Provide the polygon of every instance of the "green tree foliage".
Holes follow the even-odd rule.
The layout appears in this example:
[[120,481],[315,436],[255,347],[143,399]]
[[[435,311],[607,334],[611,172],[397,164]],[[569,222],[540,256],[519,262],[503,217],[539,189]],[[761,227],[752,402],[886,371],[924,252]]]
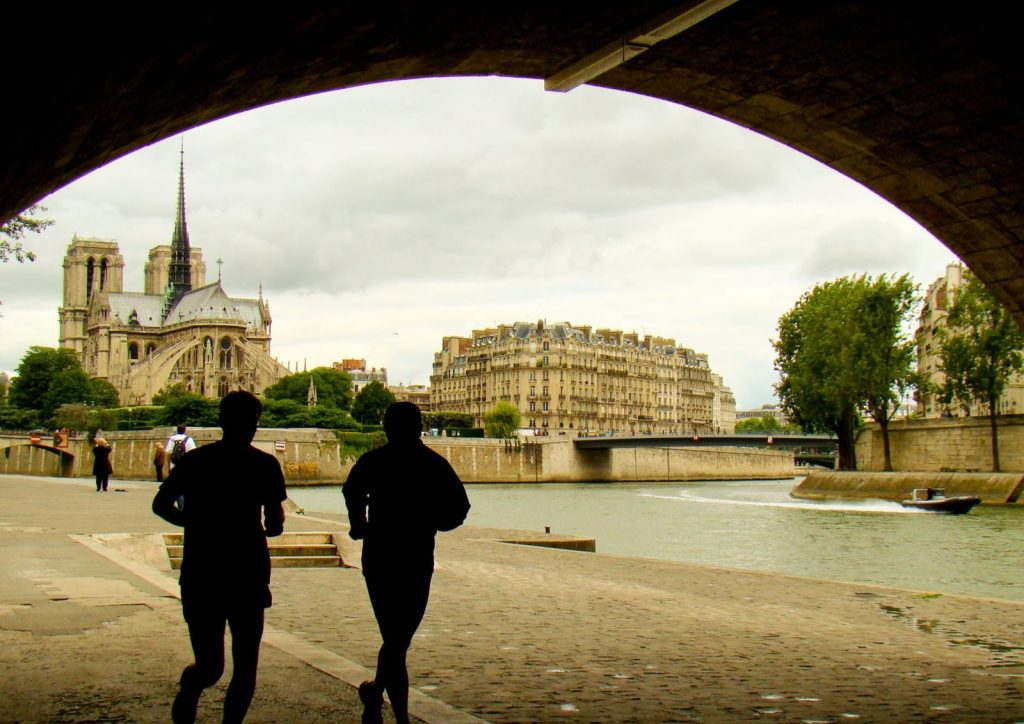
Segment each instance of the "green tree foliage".
[[21,430],[26,431],[36,429],[41,427],[43,422],[41,414],[38,410],[31,410],[8,406],[0,407],[0,430]]
[[319,367],[307,372],[300,372],[286,377],[265,389],[263,394],[266,399],[284,400],[289,399],[304,405],[307,404],[311,378],[316,388],[318,405],[343,410],[350,410],[352,403],[352,388],[351,377],[345,372],[326,367]]
[[361,389],[356,396],[352,406],[352,416],[362,424],[382,424],[384,413],[388,406],[395,402],[395,397],[386,386],[377,381],[372,381]]
[[32,346],[19,363],[16,376],[11,382],[9,394],[10,405],[25,409],[42,409],[43,400],[55,375],[66,370],[81,370],[77,356],[73,350],[66,348],[57,349],[45,347]]
[[35,218],[37,214],[46,211],[45,207],[33,206],[25,211],[0,225],[0,262],[6,262],[12,258],[20,262],[35,260],[36,256],[33,252],[24,249],[22,240],[26,233],[38,233],[53,224],[53,219]]
[[165,397],[160,420],[163,424],[175,426],[181,424],[188,426],[213,427],[219,425],[219,400],[209,399],[197,394],[185,392]]
[[473,419],[471,415],[467,413],[448,411],[439,411],[422,414],[425,427],[429,429],[435,428],[439,430],[446,429],[453,429],[457,428],[462,429],[472,428],[473,424]]
[[508,439],[514,437],[520,426],[521,418],[518,408],[507,401],[499,401],[484,417],[486,437]]
[[[794,307],[779,320],[779,337],[773,343],[776,352],[775,367],[781,375],[776,390],[788,415],[805,431],[829,431],[837,436],[840,469],[851,470],[856,466],[853,443],[861,409],[869,409],[882,428],[884,448],[888,451],[887,425],[904,391],[914,380],[912,346],[902,328],[914,305],[914,286],[906,275],[897,278],[882,275],[876,279],[863,275],[817,285],[799,299]],[[887,470],[892,468],[886,451]]]
[[789,423],[782,425],[773,414],[766,414],[758,418],[750,418],[736,422],[735,433],[740,434],[769,433],[797,433],[801,432],[799,426]]
[[1020,352],[1024,344],[1024,336],[1009,312],[972,273],[965,272],[963,283],[956,293],[948,316],[946,329],[942,334],[942,348],[940,354],[946,379],[943,396],[947,404],[956,401],[967,408],[975,401],[987,406],[990,424],[992,467],[994,472],[1000,472],[997,420],[998,402],[1013,374],[1024,369],[1024,355]]
[[863,404],[879,426],[882,436],[885,471],[892,471],[889,423],[898,411],[900,403],[908,389],[917,384],[915,343],[907,333],[905,322],[911,317],[917,302],[917,287],[906,273],[899,277],[888,277],[884,274],[873,280],[865,276],[857,280],[860,298],[856,307],[857,317],[851,331],[851,357],[856,361],[864,397]]
[[116,407],[120,404],[119,397],[117,390],[108,380],[101,378],[91,378],[89,381],[91,400],[95,406],[102,408],[111,408]]
[[165,405],[170,401],[178,397],[190,394],[186,387],[183,383],[176,383],[164,388],[163,388],[154,395],[152,401],[154,405]]
[[311,406],[289,399],[263,399],[264,410],[260,425],[270,428],[294,428],[298,427],[340,430],[353,430],[359,427],[347,412],[334,407],[327,407],[320,405]]
[[52,377],[47,390],[43,397],[41,409],[44,417],[50,418],[61,404],[88,404],[92,402],[92,391],[89,378],[76,364],[76,368],[61,370]]

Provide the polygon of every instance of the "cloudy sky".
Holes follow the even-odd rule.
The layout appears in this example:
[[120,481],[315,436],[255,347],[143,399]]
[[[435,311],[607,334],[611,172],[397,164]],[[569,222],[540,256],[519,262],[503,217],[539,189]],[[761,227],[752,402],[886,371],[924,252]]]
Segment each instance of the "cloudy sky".
[[[261,283],[274,318],[273,354],[296,369],[356,356],[387,369],[391,383],[428,383],[432,359],[443,337],[510,321],[566,321],[671,337],[706,354],[745,408],[770,402],[775,377],[771,344],[778,318],[814,283],[853,273],[909,273],[925,287],[956,257],[905,215],[864,188],[774,141],[686,108],[625,93],[582,87],[568,94],[544,93],[541,81],[487,78],[427,80],[369,86],[283,103],[210,124],[185,134],[187,216],[191,242],[205,253],[208,280],[215,280],[220,257],[225,290],[233,296],[254,297]],[[43,201],[56,224],[28,244],[40,256],[34,264],[0,264],[0,370],[13,371],[29,345],[57,346],[63,254],[73,234],[117,240],[125,260],[125,291],[141,291],[147,250],[170,241],[176,204],[179,138],[140,150],[64,188]]]

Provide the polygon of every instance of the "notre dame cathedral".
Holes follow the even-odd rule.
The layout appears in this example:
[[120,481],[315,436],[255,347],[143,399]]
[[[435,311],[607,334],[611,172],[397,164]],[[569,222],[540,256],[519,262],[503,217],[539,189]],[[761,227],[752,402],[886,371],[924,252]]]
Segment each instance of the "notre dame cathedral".
[[123,405],[149,404],[158,391],[177,382],[205,397],[219,397],[232,390],[243,389],[258,393],[290,372],[270,356],[271,318],[268,304],[260,292],[256,299],[228,297],[219,281],[205,284],[206,267],[200,249],[190,247],[185,214],[183,154],[179,174],[177,213],[171,244],[151,248],[144,273],[144,293],[123,291],[123,258],[116,242],[74,236],[64,259],[63,305],[59,310],[61,346],[76,350],[86,374],[107,379],[118,391]]

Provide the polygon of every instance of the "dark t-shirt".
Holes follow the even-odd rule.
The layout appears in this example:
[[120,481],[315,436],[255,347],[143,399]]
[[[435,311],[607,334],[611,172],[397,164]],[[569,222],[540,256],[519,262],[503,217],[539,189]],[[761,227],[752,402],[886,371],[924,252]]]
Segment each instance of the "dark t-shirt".
[[353,538],[364,538],[362,559],[364,572],[410,570],[432,571],[435,533],[439,530],[450,530],[463,522],[471,506],[462,483],[446,459],[428,448],[418,438],[398,444],[392,443],[366,453],[356,462],[343,488]]
[[153,507],[172,505],[183,494],[185,498],[185,511],[179,516],[184,526],[184,550],[180,581],[183,600],[187,607],[189,597],[217,600],[229,605],[255,603],[265,607],[270,607],[270,564],[266,536],[279,534],[280,530],[265,531],[261,514],[266,509],[268,522],[278,518],[281,503],[286,499],[286,488],[281,468],[276,458],[251,446],[229,446],[221,441],[190,451],[173,469],[159,490]]

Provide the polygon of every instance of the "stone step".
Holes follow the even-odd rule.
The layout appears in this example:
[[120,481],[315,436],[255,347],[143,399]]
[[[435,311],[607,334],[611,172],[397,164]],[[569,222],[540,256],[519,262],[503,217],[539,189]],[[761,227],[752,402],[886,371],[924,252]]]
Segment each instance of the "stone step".
[[329,544],[317,544],[281,545],[271,544],[269,547],[269,552],[272,557],[293,556],[337,556],[337,547],[333,543]]
[[[332,544],[314,545],[287,545],[283,546],[273,545],[268,546],[270,557],[293,556],[324,556],[337,555],[337,548]],[[183,554],[183,545],[166,545],[167,551],[169,557],[174,558],[180,558]]]
[[[342,559],[338,556],[326,555],[322,556],[281,556],[271,557],[271,568],[298,568],[329,567],[334,568],[343,567]],[[172,569],[178,571],[181,567],[182,561],[181,557],[170,557],[169,561]]]
[[[340,567],[344,566],[332,533],[328,532],[292,532],[268,539],[268,548],[271,559],[271,566],[275,568],[319,567]],[[180,570],[183,553],[184,536],[180,533],[171,533],[163,535],[171,568]]]
[[[334,545],[333,533],[328,532],[306,531],[287,532],[267,540],[270,545]],[[184,533],[164,533],[163,537],[166,545],[182,545],[184,540]]]

